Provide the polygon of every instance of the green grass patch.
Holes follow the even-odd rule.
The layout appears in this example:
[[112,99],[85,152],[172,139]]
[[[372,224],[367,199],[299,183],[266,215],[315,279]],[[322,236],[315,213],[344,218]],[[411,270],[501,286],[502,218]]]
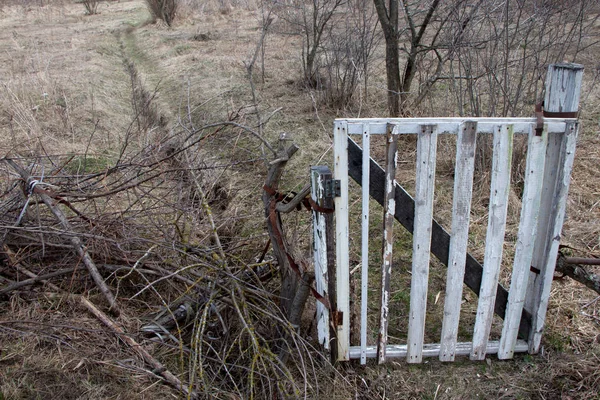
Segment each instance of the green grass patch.
[[69,162],[65,165],[65,170],[75,175],[91,174],[105,171],[111,167],[113,163],[113,161],[111,157],[104,155],[93,156],[89,155],[79,155],[77,156],[73,156]]

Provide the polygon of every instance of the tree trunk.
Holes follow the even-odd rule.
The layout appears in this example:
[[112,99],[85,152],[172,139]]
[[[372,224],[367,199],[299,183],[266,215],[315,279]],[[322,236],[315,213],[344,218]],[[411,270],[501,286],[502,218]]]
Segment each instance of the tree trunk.
[[386,35],[386,70],[387,80],[388,108],[390,117],[396,117],[400,116],[400,96],[403,91],[401,87],[399,61],[398,38],[394,35],[388,39],[388,35]]
[[401,87],[399,61],[398,34],[398,0],[389,0],[389,5],[387,8],[385,0],[373,0],[384,35],[386,43],[386,64],[387,86],[388,109],[391,117],[397,117],[400,113],[400,101],[399,96]]
[[417,52],[415,51],[410,54],[406,63],[404,71],[404,75],[399,95],[402,109],[402,116],[406,116],[406,113],[404,111],[405,105],[408,99],[412,82],[416,72],[416,62]]

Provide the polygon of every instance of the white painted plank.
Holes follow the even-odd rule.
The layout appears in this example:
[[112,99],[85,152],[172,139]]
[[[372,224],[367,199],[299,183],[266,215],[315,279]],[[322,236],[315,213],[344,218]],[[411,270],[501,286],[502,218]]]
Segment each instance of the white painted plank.
[[361,256],[361,331],[360,335],[361,357],[361,365],[366,364],[367,330],[368,296],[368,279],[369,257],[369,202],[370,196],[369,191],[370,169],[370,131],[369,124],[364,124],[362,146],[363,150],[362,157],[362,211]]
[[396,182],[395,178],[397,162],[397,135],[392,135],[391,131],[387,138],[386,172],[385,181],[384,204],[384,226],[382,244],[381,292],[380,317],[380,325],[378,339],[378,350],[379,348],[378,360],[379,364],[385,362],[385,352],[387,347],[389,316],[389,306],[392,264],[393,258],[393,226],[395,218],[396,203],[395,202],[395,186]]
[[[327,252],[326,229],[326,218],[324,214],[313,210],[313,251],[316,291],[325,298],[329,298],[328,287],[328,273]],[[325,350],[330,350],[329,323],[329,311],[321,302],[316,301],[316,312],[318,340]],[[322,172],[324,168],[319,166],[311,168],[311,196],[314,202],[323,207],[322,201],[318,201],[324,198],[325,191]]]
[[444,308],[444,316],[442,325],[440,361],[453,361],[455,356],[463,288],[467,250],[473,182],[474,165],[477,134],[477,122],[465,122],[458,133],[454,185],[452,226],[449,250],[449,258],[446,283],[446,292]]
[[[499,125],[513,125],[513,130],[514,134],[528,134],[530,125],[536,125],[536,118],[494,118],[480,117],[476,118],[470,117],[455,117],[451,118],[408,118],[366,119],[339,119],[335,121],[344,121],[348,123],[348,134],[362,135],[362,128],[363,124],[369,124],[372,135],[386,134],[389,125],[393,125],[393,134],[418,134],[420,126],[424,124],[436,124],[438,127],[438,134],[457,134],[461,124],[469,121],[478,122],[478,133],[493,133],[494,129]],[[575,121],[575,119],[569,118],[546,118],[545,121],[548,125],[549,133],[561,133],[565,131],[565,123]]]
[[491,183],[488,224],[487,228],[482,281],[480,289],[478,305],[473,337],[473,346],[470,357],[475,360],[481,360],[485,358],[488,340],[494,313],[494,307],[498,280],[502,259],[510,183],[513,140],[513,125],[500,125],[495,130],[493,140],[493,156],[491,176]]
[[418,136],[417,149],[417,161],[415,191],[415,217],[413,237],[413,254],[408,335],[407,363],[420,363],[422,358],[427,300],[427,295],[430,255],[430,247],[432,226],[437,144],[437,127],[433,125],[423,125]]
[[[548,134],[548,141],[545,158],[544,178],[541,190],[542,194],[540,202],[540,214],[538,218],[538,224],[536,238],[532,263],[532,267],[540,272],[541,266],[545,263],[545,258],[548,235],[554,200],[554,190],[555,190],[562,143],[564,133],[560,134]],[[540,276],[531,271],[528,283],[528,292],[525,303],[525,309],[531,313],[533,309],[537,306],[539,300]]]
[[551,112],[577,112],[579,107],[584,66],[580,64],[566,63],[549,65],[546,80],[546,91],[544,101],[544,110]]
[[531,353],[538,353],[541,342],[541,338],[545,325],[546,315],[554,273],[555,265],[559,247],[563,224],[566,212],[566,206],[575,154],[576,143],[579,127],[579,123],[569,123],[561,144],[556,183],[553,199],[553,205],[546,238],[546,249],[540,274],[538,278],[538,283],[534,293],[538,296],[532,311],[532,325],[529,343]]
[[[573,121],[565,127],[564,133],[556,134],[549,128],[548,146],[546,154],[545,173],[542,193],[541,211],[543,215],[538,224],[538,233],[534,253],[533,266],[540,271],[539,275],[533,275],[531,281],[526,302],[526,307],[532,316],[532,326],[529,337],[530,353],[538,353],[544,325],[560,237],[566,209],[566,203],[578,132],[578,125]],[[583,66],[578,64],[554,64],[549,66],[546,79],[545,110],[551,112],[578,112],[583,72]],[[546,124],[551,120],[545,119]]]
[[509,359],[513,357],[526,294],[535,241],[544,171],[544,160],[547,141],[547,134],[545,130],[541,136],[537,136],[533,128],[529,136],[528,142],[525,179],[522,200],[522,205],[510,287],[508,300],[498,354],[498,359]]
[[[387,358],[403,358],[407,356],[407,345],[388,345],[386,350]],[[438,357],[440,352],[440,344],[424,344],[422,353],[423,357]],[[470,354],[472,346],[472,342],[457,342],[455,354],[458,356],[465,356]],[[499,341],[488,341],[485,353],[488,354],[497,354],[499,346]],[[518,340],[515,348],[515,352],[527,352],[528,348],[527,342],[523,340]],[[352,346],[349,351],[350,359],[359,359],[361,350],[359,346]],[[366,351],[368,359],[377,357],[377,346],[368,346]]]
[[[540,210],[532,263],[532,266],[540,272],[545,262],[546,249],[550,222],[553,213],[552,209],[554,201],[554,191],[556,186],[556,182],[562,142],[564,133],[560,134],[548,134],[548,141],[545,158],[544,177],[541,191]],[[525,309],[533,315],[532,311],[539,304],[540,275],[531,272],[528,281],[528,288],[525,303]]]
[[336,121],[334,125],[334,166],[333,177],[340,181],[341,196],[335,198],[336,249],[336,285],[337,311],[341,313],[341,324],[336,327],[337,335],[338,360],[344,361],[349,359],[350,322],[349,291],[349,233],[348,210],[348,165],[347,142],[347,123],[344,121]]

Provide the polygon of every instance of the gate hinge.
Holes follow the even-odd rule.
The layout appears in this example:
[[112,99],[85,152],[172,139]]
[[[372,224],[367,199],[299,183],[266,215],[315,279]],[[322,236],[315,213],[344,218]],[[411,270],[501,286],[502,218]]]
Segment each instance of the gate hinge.
[[340,197],[341,195],[341,184],[340,180],[329,179],[324,181],[325,197],[328,198]]

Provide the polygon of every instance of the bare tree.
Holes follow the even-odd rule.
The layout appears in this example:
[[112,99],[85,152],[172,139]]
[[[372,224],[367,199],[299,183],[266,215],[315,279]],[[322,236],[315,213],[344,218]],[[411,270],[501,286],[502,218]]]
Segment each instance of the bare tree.
[[424,2],[401,0],[374,0],[386,43],[386,67],[389,113],[393,116],[406,115],[413,108],[425,101],[437,82],[449,79],[454,94],[457,108],[460,114],[491,115],[516,115],[524,102],[532,105],[539,96],[542,86],[543,71],[549,63],[566,60],[575,61],[580,51],[597,42],[590,34],[598,17],[597,2],[590,0],[579,0],[568,3],[545,0],[530,1],[514,0],[461,0],[450,2],[431,0]]
[[377,15],[370,0],[349,0],[345,7],[346,11],[335,18],[329,26],[322,40],[323,73],[325,78],[323,97],[324,103],[336,109],[343,109],[351,105],[356,92],[360,84],[363,83],[366,95],[367,88],[369,65],[375,49],[379,42],[380,35],[377,28]]
[[476,22],[467,26],[462,45],[454,48],[453,56],[448,65],[448,77],[452,80],[451,91],[455,95],[457,109],[460,115],[485,115],[514,116],[531,113],[535,102],[540,98],[547,64],[568,60],[575,62],[582,50],[598,42],[592,29],[598,18],[597,1],[581,0],[568,3],[545,1],[529,2],[510,0],[492,2],[482,2],[471,18]]
[[[421,49],[425,34],[435,12],[441,0],[433,0],[427,7],[425,16],[419,25],[415,22],[415,18],[423,6],[418,4],[412,8],[406,1],[390,0],[386,4],[385,0],[374,0],[375,5],[386,43],[385,53],[389,112],[391,116],[400,116],[401,112],[401,106],[405,101],[415,75],[417,57]],[[410,39],[407,59],[402,79],[400,73],[400,53],[399,42],[401,34],[399,27],[399,4],[402,5]]]
[[275,0],[273,9],[274,13],[280,18],[289,23],[292,28],[303,36],[302,55],[302,61],[303,77],[305,84],[311,87],[317,87],[320,81],[318,76],[319,66],[319,53],[321,46],[321,42],[327,26],[338,8],[345,3],[345,0],[314,0],[310,1],[294,0],[287,2],[282,2]]

